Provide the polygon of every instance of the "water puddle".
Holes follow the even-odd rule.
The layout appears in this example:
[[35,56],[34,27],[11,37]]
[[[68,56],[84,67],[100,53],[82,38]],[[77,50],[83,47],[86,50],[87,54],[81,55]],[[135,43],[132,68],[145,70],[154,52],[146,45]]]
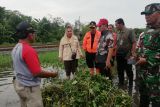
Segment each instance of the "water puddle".
[[[13,73],[12,71],[0,71],[0,106],[3,107],[20,107],[20,104],[18,96],[15,91],[12,83]],[[135,82],[136,78],[135,77],[136,73],[135,75],[135,68],[134,70],[134,81],[133,85],[132,96],[134,101],[133,102],[132,107],[138,107],[139,101],[139,94],[137,90],[137,88]],[[61,79],[65,77],[64,73],[62,74],[60,74],[59,79]],[[116,77],[115,76],[114,82],[116,83],[118,82],[118,78]],[[48,70],[52,70],[53,68],[51,67],[49,67],[44,69]],[[44,81],[45,80],[42,80],[42,85]]]
[[20,104],[19,99],[14,89],[12,82],[13,75],[12,71],[4,71],[2,72],[1,70],[0,75],[0,101],[1,107],[20,107]]

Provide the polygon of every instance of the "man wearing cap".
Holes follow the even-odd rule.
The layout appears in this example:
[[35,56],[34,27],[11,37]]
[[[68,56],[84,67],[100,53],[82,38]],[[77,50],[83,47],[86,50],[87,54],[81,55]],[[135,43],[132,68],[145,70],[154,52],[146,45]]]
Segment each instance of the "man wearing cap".
[[101,36],[99,42],[97,51],[96,56],[96,58],[97,66],[102,76],[103,75],[109,77],[111,80],[111,76],[110,69],[111,65],[110,61],[112,57],[113,51],[113,35],[110,31],[106,30],[108,29],[108,20],[104,18],[102,20],[101,18],[98,24],[99,29],[101,32]]
[[128,63],[128,58],[129,60],[131,56],[135,55],[135,51],[136,43],[135,34],[133,30],[125,27],[125,24],[122,18],[120,18],[115,21],[115,22],[117,37],[117,50],[116,57],[117,63],[117,67],[119,82],[119,87],[123,89],[125,89],[124,86],[124,71],[126,71],[126,73],[129,79],[129,84],[128,91],[131,96],[132,91],[133,81],[133,77],[132,64],[130,63]]
[[[83,46],[82,46],[85,52],[86,58],[86,62],[89,69],[90,67],[90,74],[93,75],[94,75],[94,68],[96,68],[95,56],[97,51],[97,47],[100,36],[100,32],[97,30],[96,29],[96,23],[95,21],[91,21],[89,25],[90,29],[90,31],[86,33],[83,39]],[[96,71],[98,74],[97,68]]]
[[137,45],[137,56],[139,60],[137,62],[137,67],[140,69],[137,69],[137,71],[139,79],[139,83],[140,101],[140,107],[149,107],[150,102],[152,102],[152,107],[160,107],[160,3],[154,3],[150,4],[145,7],[145,11],[141,12],[142,15],[145,15],[145,17],[147,25],[146,29],[139,37],[139,39]]
[[41,69],[40,64],[37,53],[36,52],[30,45],[31,42],[34,42],[35,38],[35,31],[28,22],[24,21],[17,25],[16,30],[18,31],[13,35],[19,39],[19,41],[13,49],[12,52],[12,58],[13,62],[14,74],[13,82],[15,90],[19,96],[21,105],[21,107],[43,107],[42,99],[41,95],[40,86],[41,80],[40,78],[56,77],[57,76],[57,72],[48,72]]

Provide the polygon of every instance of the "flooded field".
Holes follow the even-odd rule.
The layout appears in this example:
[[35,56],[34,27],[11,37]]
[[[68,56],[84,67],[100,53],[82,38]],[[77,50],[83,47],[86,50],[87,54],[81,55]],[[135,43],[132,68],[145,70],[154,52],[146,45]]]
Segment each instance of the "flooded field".
[[[2,71],[4,72],[0,72],[0,107],[20,107],[20,104],[18,96],[15,91],[12,83],[13,74],[12,71]],[[137,91],[135,85],[135,81],[134,84],[132,92],[132,96],[134,101],[133,102],[132,107],[138,107],[139,101],[139,95]],[[116,84],[118,79],[117,80],[117,76],[115,76],[114,81],[115,85]],[[134,74],[135,76],[135,71]]]
[[14,89],[12,82],[13,75],[12,71],[3,71],[5,72],[0,72],[0,107],[20,107],[20,104],[19,99]]

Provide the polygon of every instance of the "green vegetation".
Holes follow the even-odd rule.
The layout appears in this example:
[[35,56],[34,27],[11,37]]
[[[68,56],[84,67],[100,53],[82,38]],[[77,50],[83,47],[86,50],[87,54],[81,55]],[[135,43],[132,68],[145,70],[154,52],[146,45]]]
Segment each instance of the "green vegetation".
[[39,58],[42,66],[45,67],[51,66],[56,67],[62,67],[63,66],[62,62],[59,61],[58,56],[58,51],[53,51],[49,52],[43,52],[39,53]]
[[87,71],[86,73],[78,72],[75,78],[71,80],[66,80],[62,82],[59,80],[51,80],[51,81],[50,85],[49,83],[42,89],[42,93],[44,105],[46,107],[131,107],[132,98],[125,92],[124,91],[119,89],[115,86],[113,85],[111,81],[99,75],[96,75],[91,77],[89,73]]
[[[79,64],[78,71],[80,71],[76,73],[76,77],[72,80],[66,80],[62,81],[56,78],[51,78],[47,79],[47,86],[45,82],[42,92],[43,98],[43,99],[45,107],[54,107],[52,106],[61,107],[127,107],[131,106],[131,104],[132,100],[127,93],[119,89],[111,83],[111,81],[105,78],[98,75],[91,77],[87,71],[87,68],[84,60],[79,60]],[[42,66],[45,67],[50,67],[50,66],[63,68],[63,63],[58,60],[58,51],[53,51],[49,52],[43,52],[39,53],[39,58]],[[12,70],[11,56],[9,55],[0,54],[0,66],[1,70],[0,71],[4,71],[11,67]]]
[[0,54],[0,60],[1,58],[0,63],[0,72],[6,70],[10,70],[12,67],[12,63],[11,56],[7,54]]
[[[42,93],[44,105],[46,107],[55,107],[53,106],[60,107],[127,107],[131,106],[132,99],[131,98],[127,93],[122,90],[118,89],[117,87],[113,85],[111,81],[105,78],[98,75],[91,77],[87,71],[87,67],[84,60],[80,59],[79,62],[78,72],[76,73],[76,77],[72,80],[66,80],[62,81],[56,78],[51,78],[47,79],[47,83],[44,84],[44,88],[42,89]],[[39,54],[40,61],[41,61],[43,66],[47,67],[50,66],[59,67],[63,68],[63,63],[58,61],[58,52],[45,52]]]
[[[52,51],[50,52],[45,52],[39,53],[39,58],[42,66],[61,66],[63,65],[59,62],[58,57],[58,52],[56,51]],[[0,60],[1,58],[0,63],[0,72],[3,71],[12,69],[12,62],[11,55],[9,54],[5,54],[1,53],[0,56]]]
[[[23,14],[18,11],[15,11],[7,10],[3,7],[0,6],[0,44],[4,44],[11,43],[9,44],[15,43],[19,40],[14,36],[13,35],[15,32],[16,25],[22,21],[27,21],[35,28],[37,32],[36,31],[37,37],[37,42],[42,43],[51,43],[59,41],[60,39],[64,34],[64,27],[65,23],[61,17],[54,17],[50,16],[49,18],[45,17],[44,17],[41,19],[36,19],[30,16],[23,15]],[[80,23],[80,25],[81,31],[79,32],[79,29],[74,28],[75,34],[78,32],[82,35],[79,35],[80,40],[82,40],[85,34],[89,29],[88,24],[89,23],[85,24]],[[137,36],[135,37],[138,37],[141,32],[145,30],[144,29],[134,28],[135,32]],[[76,20],[75,23],[76,25]]]
[[15,11],[7,10],[3,7],[0,6],[0,44],[7,43],[15,43],[17,42],[17,38],[12,35],[16,32],[15,31],[16,25],[22,21],[27,21],[37,30],[36,34],[38,35],[37,38],[37,42],[43,43],[52,42],[60,40],[60,39],[64,34],[64,20],[59,17],[52,18],[52,17],[48,19],[49,18],[44,17],[41,19],[42,20],[33,18],[30,16],[26,16],[22,14],[18,11]]

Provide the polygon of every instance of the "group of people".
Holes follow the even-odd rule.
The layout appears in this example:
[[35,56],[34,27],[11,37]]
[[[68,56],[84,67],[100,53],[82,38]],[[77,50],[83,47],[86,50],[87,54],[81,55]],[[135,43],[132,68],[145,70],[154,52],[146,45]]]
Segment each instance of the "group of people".
[[[85,53],[85,56],[83,55],[79,41],[77,37],[73,33],[73,29],[71,24],[67,23],[65,27],[65,33],[60,41],[59,50],[59,57],[61,61],[63,61],[66,73],[67,78],[70,79],[71,72],[74,75],[77,70],[79,58],[85,58],[91,76],[95,74],[93,73],[100,74],[107,77],[112,80],[112,77],[110,68],[114,65],[115,59],[117,63],[117,67],[119,82],[119,88],[123,89],[124,85],[124,71],[127,75],[129,81],[128,90],[130,94],[133,86],[133,75],[132,66],[133,62],[137,62],[133,64],[135,64],[139,79],[138,83],[140,95],[140,107],[149,107],[150,101],[153,107],[160,107],[160,3],[153,3],[145,6],[145,11],[141,12],[142,15],[144,15],[147,23],[147,27],[145,31],[140,35],[138,41],[136,40],[134,31],[126,27],[124,21],[121,17],[115,21],[115,31],[113,25],[109,24],[107,19],[103,18],[99,20],[98,25],[95,21],[91,21],[89,24],[90,31],[89,31],[84,35],[82,47]],[[19,43],[15,46],[12,52],[13,65],[14,69],[14,77],[13,81],[15,89],[20,98],[21,104],[22,107],[43,107],[42,99],[40,91],[40,78],[56,77],[58,72],[48,72],[41,69],[39,60],[36,51],[30,46],[30,42],[33,42],[35,38],[35,30],[26,22],[22,22],[16,27],[17,31],[15,34],[19,39]]]
[[[87,65],[90,70],[89,70],[91,75],[95,75],[94,74],[96,70],[96,74],[101,74],[110,78],[111,80],[111,74],[110,69],[111,67],[114,63],[115,56],[116,56],[119,81],[120,86],[124,86],[124,70],[126,70],[127,75],[129,78],[129,86],[132,87],[133,83],[133,76],[132,65],[127,63],[127,59],[135,53],[136,42],[135,35],[132,29],[130,29],[126,28],[124,22],[122,18],[116,19],[115,23],[117,30],[116,32],[112,31],[114,30],[114,26],[112,25],[108,25],[108,20],[104,18],[102,18],[97,25],[95,21],[91,21],[89,25],[90,31],[87,32],[84,37],[82,47],[85,53],[85,57]],[[79,43],[77,37],[73,35],[72,25],[68,24],[70,25],[66,25],[66,29],[64,37],[61,39],[59,49],[59,58],[64,61],[65,70],[68,78],[70,78],[70,74],[72,73],[74,74],[76,70],[77,64],[79,58],[84,56],[81,51]],[[75,51],[76,55],[76,59],[72,59],[72,56]],[[98,26],[99,30],[97,28]]]

